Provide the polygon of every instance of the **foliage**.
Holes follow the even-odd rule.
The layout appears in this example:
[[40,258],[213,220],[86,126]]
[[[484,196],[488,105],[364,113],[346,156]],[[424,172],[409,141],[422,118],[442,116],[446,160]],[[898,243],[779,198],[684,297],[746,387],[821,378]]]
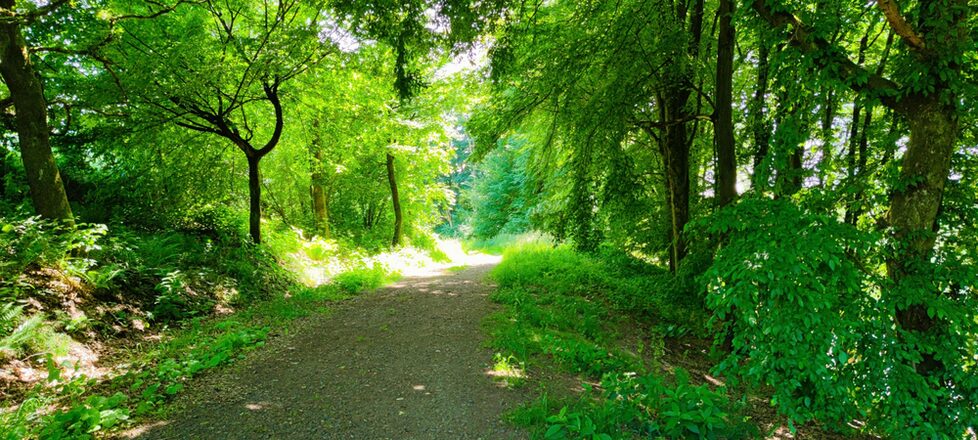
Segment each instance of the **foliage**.
[[[736,416],[737,408],[724,393],[712,390],[706,385],[690,385],[688,373],[679,368],[675,373],[675,384],[667,384],[655,375],[609,375],[602,380],[600,393],[594,393],[593,389],[573,405],[563,407],[555,414],[545,417],[546,427],[542,437],[546,439],[603,439],[626,438],[747,438],[757,430]],[[600,399],[594,399],[592,394],[600,394]]]
[[465,195],[471,207],[471,234],[473,238],[485,240],[499,235],[524,233],[530,230],[530,216],[533,206],[529,172],[527,165],[529,150],[510,146],[494,151],[481,161],[471,187]]
[[333,283],[343,290],[350,293],[356,293],[377,288],[394,281],[399,278],[399,274],[389,272],[381,265],[375,262],[369,267],[364,267],[346,271],[338,275],[333,279]]
[[[638,311],[630,307],[616,308],[626,291],[659,278],[642,273],[649,266],[610,252],[601,260],[569,249],[545,243],[517,245],[507,251],[503,261],[491,274],[502,288],[492,296],[493,300],[506,305],[508,310],[488,320],[492,346],[510,355],[496,355],[508,365],[518,363],[525,366],[529,375],[551,363],[566,371],[601,381],[601,391],[584,394],[577,401],[559,408],[550,406],[546,396],[510,417],[534,429],[541,438],[645,438],[661,436],[668,438],[743,438],[751,428],[735,415],[736,409],[724,391],[712,391],[707,385],[691,386],[688,374],[681,370],[674,371],[674,383],[666,383],[654,367],[662,348],[620,346],[623,332],[637,332],[630,322]],[[642,341],[661,344],[662,334],[640,332]]]
[[[891,356],[915,356],[916,349],[946,353],[947,379],[956,384],[955,395],[966,396],[975,394],[966,339],[915,341],[893,327],[894,296],[881,296],[881,289],[893,289],[873,266],[879,267],[880,237],[862,232],[831,217],[803,211],[790,202],[747,199],[702,223],[706,233],[724,237],[724,244],[703,279],[708,291],[707,304],[714,312],[718,346],[729,338],[732,350],[715,369],[732,379],[742,378],[754,385],[771,385],[773,405],[796,422],[817,419],[843,431],[850,420],[865,420],[881,432],[929,437],[942,433],[961,432],[974,424],[975,404],[956,399],[949,390],[928,388],[913,371],[895,367]],[[976,335],[973,314],[953,315],[945,301],[930,304],[929,314],[943,317],[945,324],[956,330],[951,334]],[[940,271],[929,276],[926,284],[955,283]],[[970,269],[964,267],[954,278],[968,283]],[[902,410],[913,403],[925,406],[911,411]],[[916,414],[931,414],[927,423]],[[938,405],[925,402],[955,402]]]

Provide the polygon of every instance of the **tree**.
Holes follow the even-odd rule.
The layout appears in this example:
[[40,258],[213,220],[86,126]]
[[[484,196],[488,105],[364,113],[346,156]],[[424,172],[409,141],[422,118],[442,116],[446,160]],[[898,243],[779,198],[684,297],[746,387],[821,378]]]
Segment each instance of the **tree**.
[[[917,2],[913,11],[903,12],[893,0],[878,0],[877,6],[893,33],[899,36],[905,49],[899,58],[904,68],[899,74],[899,81],[885,77],[881,71],[870,71],[849,59],[845,51],[816,32],[812,26],[776,4],[762,0],[754,0],[752,9],[772,27],[791,29],[785,36],[792,46],[810,58],[814,64],[832,73],[835,79],[870,99],[877,100],[904,118],[909,125],[909,141],[901,162],[899,179],[893,184],[890,194],[888,225],[898,246],[886,259],[887,274],[895,287],[887,291],[896,305],[896,322],[905,333],[904,339],[914,354],[909,361],[929,385],[935,386],[954,377],[947,369],[948,356],[937,351],[937,345],[919,342],[927,335],[948,335],[942,332],[941,319],[929,311],[933,304],[949,292],[936,289],[925,281],[939,227],[938,220],[945,187],[959,134],[960,94],[968,88],[961,64],[967,53],[975,51],[970,26],[976,10],[965,0],[938,0]],[[858,108],[854,111],[852,131],[857,130]],[[916,17],[917,23],[912,25],[907,16]],[[925,420],[935,415],[923,414]]]
[[733,89],[733,57],[734,47],[736,43],[735,32],[732,22],[734,12],[735,0],[720,0],[720,5],[718,11],[719,27],[717,49],[716,92],[716,134],[717,156],[717,204],[721,207],[731,203],[737,196],[736,185],[737,175],[736,152],[736,145],[734,137],[732,93]]
[[[128,37],[116,44],[118,60],[124,64],[130,87],[144,104],[164,120],[194,131],[215,135],[228,140],[247,158],[250,206],[249,229],[252,241],[261,242],[261,190],[260,161],[278,145],[284,128],[284,118],[280,88],[330,53],[329,46],[319,41],[321,11],[296,0],[268,4],[255,5],[245,2],[220,4],[213,2],[179,8],[180,14],[171,14],[164,19],[127,27]],[[173,30],[185,31],[188,35],[175,44],[166,44]],[[271,106],[272,125],[261,124],[269,118],[260,114]],[[256,134],[265,131],[267,141],[255,145]]]
[[6,13],[0,20],[0,73],[10,93],[10,104],[15,108],[15,119],[22,160],[26,173],[32,201],[36,213],[46,218],[60,220],[73,225],[72,211],[68,202],[61,176],[50,145],[47,106],[42,83],[30,59],[30,53],[22,33],[22,27],[29,24],[41,16],[67,3],[66,1],[52,1],[43,7],[17,12],[15,0],[1,0],[0,7]]

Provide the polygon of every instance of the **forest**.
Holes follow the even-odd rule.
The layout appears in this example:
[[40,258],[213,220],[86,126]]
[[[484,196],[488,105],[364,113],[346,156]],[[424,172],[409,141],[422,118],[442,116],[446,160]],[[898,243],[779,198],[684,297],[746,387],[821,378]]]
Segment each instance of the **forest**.
[[[978,437],[978,9],[973,0],[281,0],[0,0],[0,440],[118,438],[534,438],[546,439],[799,438],[974,439]],[[208,397],[224,380],[249,391]]]

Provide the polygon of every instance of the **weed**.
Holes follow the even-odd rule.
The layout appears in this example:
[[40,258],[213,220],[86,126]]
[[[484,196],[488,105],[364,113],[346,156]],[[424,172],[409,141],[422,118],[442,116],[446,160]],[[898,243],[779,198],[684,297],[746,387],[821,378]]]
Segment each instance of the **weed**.
[[653,289],[675,286],[684,282],[645,267],[628,257],[604,255],[600,257],[585,255],[566,247],[537,242],[509,248],[504,254],[504,260],[491,274],[501,287],[490,298],[507,306],[505,311],[491,315],[486,321],[492,347],[502,352],[495,357],[494,370],[522,372],[537,365],[555,365],[565,371],[601,381],[600,392],[590,391],[578,400],[559,405],[549,400],[547,395],[508,416],[512,422],[531,428],[536,436],[547,439],[691,438],[744,437],[750,428],[739,414],[737,407],[724,392],[690,384],[688,374],[679,369],[675,370],[673,383],[667,385],[652,366],[655,358],[663,353],[662,334],[654,334],[647,347],[644,337],[638,345],[638,355],[622,349],[621,333],[634,330],[634,317],[658,316],[661,320],[657,328],[670,336],[684,335],[695,321],[671,322],[662,317],[694,316],[688,312],[654,313],[648,308],[667,299],[675,291],[664,288],[665,293]]
[[373,265],[361,267],[341,273],[333,279],[333,283],[343,290],[350,293],[356,293],[377,288],[399,278],[399,274],[390,272],[385,269],[383,265],[376,263],[371,264]]
[[508,388],[514,388],[522,386],[525,382],[527,377],[525,371],[526,367],[524,362],[520,361],[513,355],[505,356],[497,352],[494,356],[493,366],[489,373],[490,377],[497,381],[502,383]]

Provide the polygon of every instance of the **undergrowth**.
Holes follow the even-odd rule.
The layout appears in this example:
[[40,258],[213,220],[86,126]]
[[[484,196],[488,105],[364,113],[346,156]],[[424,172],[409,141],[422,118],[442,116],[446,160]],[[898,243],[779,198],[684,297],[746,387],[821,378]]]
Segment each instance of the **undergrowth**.
[[[491,299],[506,306],[505,310],[487,318],[491,346],[500,352],[496,359],[507,359],[510,364],[525,365],[530,378],[550,367],[579,376],[586,392],[578,396],[543,393],[538,399],[509,415],[510,421],[530,429],[534,438],[557,439],[681,438],[742,438],[753,434],[753,428],[745,422],[739,401],[732,401],[724,389],[692,384],[688,373],[678,368],[666,373],[660,360],[664,349],[664,338],[669,334],[701,333],[708,316],[692,297],[692,281],[664,272],[628,256],[604,250],[597,255],[587,255],[539,240],[512,246],[504,252],[504,261],[490,275],[500,286]],[[647,328],[639,322],[656,323]],[[538,384],[545,390],[553,384]]]
[[[15,362],[42,372],[40,382],[18,384],[4,383],[0,395],[0,440],[87,438],[132,424],[136,419],[158,413],[171,397],[181,392],[188,380],[205,371],[233,362],[265,342],[270,333],[288,332],[291,320],[328,309],[328,303],[396,280],[400,273],[380,256],[372,256],[321,240],[307,240],[293,230],[271,231],[269,245],[253,246],[231,226],[217,233],[135,231],[121,226],[81,225],[69,229],[37,218],[0,218],[0,366]],[[97,339],[110,348],[100,354],[110,368],[97,374],[80,366],[69,352],[69,346],[83,346]],[[301,272],[326,267],[318,283],[300,284]],[[152,336],[161,342],[129,344],[117,342]],[[419,259],[426,253],[404,248],[398,252]],[[307,258],[298,259],[290,252],[301,252]],[[114,345],[135,347],[112,350]]]

